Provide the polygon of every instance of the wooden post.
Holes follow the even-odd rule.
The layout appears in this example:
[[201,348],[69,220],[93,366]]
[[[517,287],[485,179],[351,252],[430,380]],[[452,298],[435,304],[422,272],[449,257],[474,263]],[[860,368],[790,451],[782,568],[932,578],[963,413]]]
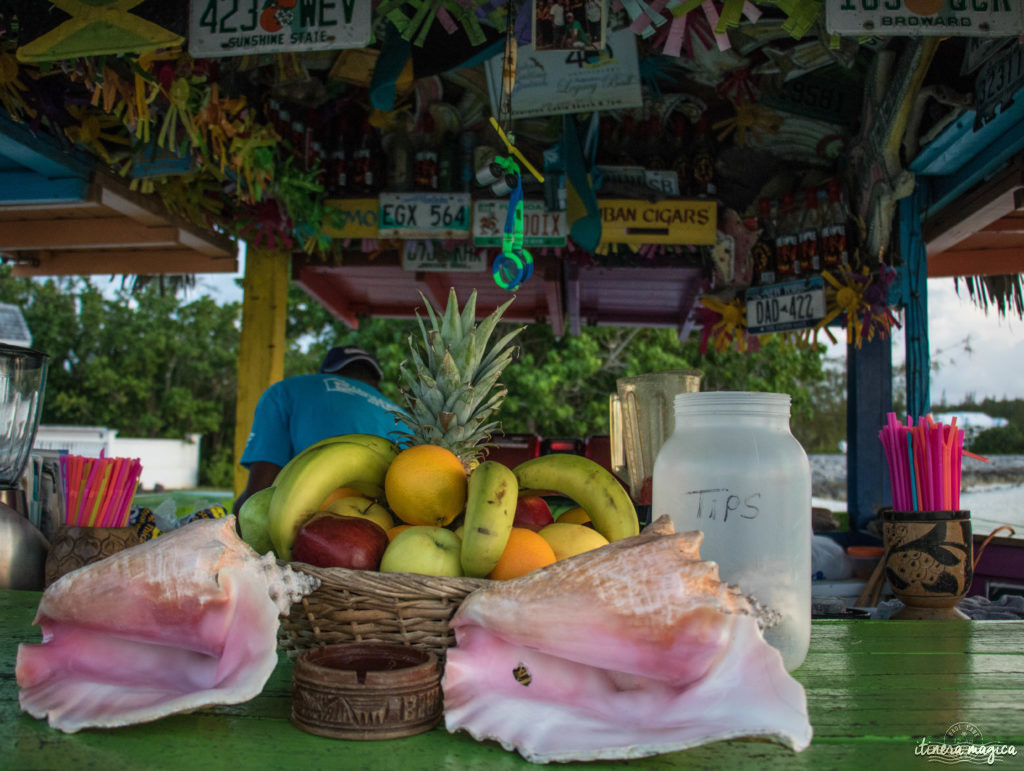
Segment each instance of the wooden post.
[[239,348],[234,450],[234,491],[236,496],[243,492],[249,472],[240,465],[240,459],[249,435],[257,402],[267,387],[283,378],[284,371],[285,336],[287,317],[287,291],[290,275],[290,254],[251,248],[247,252],[243,285],[242,325]]

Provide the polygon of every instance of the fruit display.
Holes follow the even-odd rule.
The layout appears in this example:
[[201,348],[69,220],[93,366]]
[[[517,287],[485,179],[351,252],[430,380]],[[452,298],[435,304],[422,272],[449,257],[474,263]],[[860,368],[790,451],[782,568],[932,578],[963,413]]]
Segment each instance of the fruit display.
[[[398,443],[361,433],[327,437],[297,454],[279,473],[271,489],[250,497],[240,513],[242,536],[261,553],[272,549],[278,558],[319,566],[443,576],[509,579],[556,561],[639,533],[635,506],[617,478],[596,462],[582,456],[559,454],[537,457],[513,467],[486,458],[487,442],[498,425],[496,416],[507,391],[498,379],[513,357],[512,343],[519,329],[491,341],[507,302],[478,324],[475,320],[476,293],[471,294],[460,312],[454,290],[442,315],[428,307],[428,320],[421,319],[421,338],[410,338],[410,357],[401,366],[406,413],[399,416],[406,429]],[[572,500],[581,513],[556,523],[545,495]]]

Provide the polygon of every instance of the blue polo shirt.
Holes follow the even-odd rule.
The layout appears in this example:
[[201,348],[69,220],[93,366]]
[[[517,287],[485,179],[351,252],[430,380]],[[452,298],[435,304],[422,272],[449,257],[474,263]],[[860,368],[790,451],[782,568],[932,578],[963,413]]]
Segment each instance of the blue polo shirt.
[[282,466],[308,446],[328,437],[351,433],[363,433],[383,436],[395,440],[405,424],[398,424],[391,411],[401,409],[371,386],[356,380],[337,375],[316,373],[287,378],[269,387],[261,397],[255,411],[252,428],[240,462],[247,468],[254,462],[263,461]]

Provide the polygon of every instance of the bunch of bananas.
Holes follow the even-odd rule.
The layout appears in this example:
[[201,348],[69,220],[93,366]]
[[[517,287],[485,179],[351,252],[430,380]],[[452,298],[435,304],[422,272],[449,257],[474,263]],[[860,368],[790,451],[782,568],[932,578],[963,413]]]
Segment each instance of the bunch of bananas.
[[[531,459],[511,469],[497,461],[483,461],[469,473],[464,515],[451,525],[460,525],[462,536],[460,558],[464,575],[483,577],[492,571],[506,546],[513,526],[518,496],[552,493],[571,499],[587,512],[595,528],[608,542],[638,534],[639,528],[635,507],[619,480],[602,466],[584,456],[555,454]],[[388,468],[401,449],[385,438],[362,434],[347,434],[326,439],[302,451],[281,470],[273,486],[250,497],[239,512],[242,535],[257,551],[271,548],[281,560],[289,560],[298,530],[321,510],[324,502],[337,488],[350,488],[385,505],[384,482]]]

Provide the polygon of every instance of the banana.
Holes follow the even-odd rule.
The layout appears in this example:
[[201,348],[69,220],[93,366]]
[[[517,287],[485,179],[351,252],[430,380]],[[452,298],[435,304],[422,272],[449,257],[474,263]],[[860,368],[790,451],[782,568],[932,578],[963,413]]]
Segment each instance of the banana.
[[510,469],[497,461],[486,461],[479,464],[469,475],[461,554],[461,563],[465,576],[484,577],[493,570],[506,546],[514,519],[519,487],[516,477]]
[[390,461],[374,449],[357,443],[339,441],[326,444],[312,451],[295,457],[278,474],[268,512],[268,531],[277,556],[283,560],[290,560],[292,544],[299,529],[320,506],[330,492],[341,486],[354,486],[365,483],[381,486]]
[[401,451],[395,443],[383,437],[377,435],[356,433],[327,437],[305,448],[295,458],[307,452],[319,449],[324,446],[340,442],[349,442],[363,445],[375,450],[386,456],[389,463]]
[[619,481],[601,465],[583,456],[560,453],[531,458],[512,469],[518,481],[521,495],[528,491],[553,491],[569,497],[588,513],[597,531],[610,541],[637,535],[639,531],[639,524],[633,502]]

